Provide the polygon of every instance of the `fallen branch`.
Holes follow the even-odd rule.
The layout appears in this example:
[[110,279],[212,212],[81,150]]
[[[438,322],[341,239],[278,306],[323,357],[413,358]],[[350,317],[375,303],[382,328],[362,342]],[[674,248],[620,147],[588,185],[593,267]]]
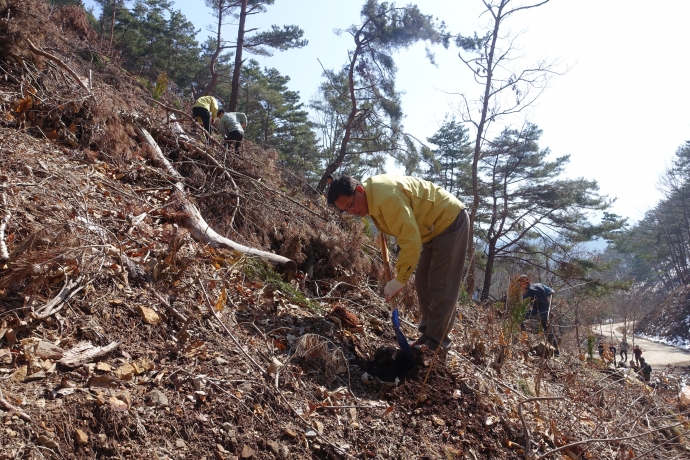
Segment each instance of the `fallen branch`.
[[151,135],[147,130],[139,127],[140,126],[135,126],[137,132],[141,141],[142,142],[148,144],[153,150],[152,154],[154,163],[158,166],[163,168],[169,175],[179,181],[183,181],[184,179],[182,175],[177,171],[164,155],[160,148]]
[[162,304],[171,315],[181,322],[185,323],[187,322],[187,318],[176,310],[165,298],[156,291],[152,291],[155,296],[160,300]]
[[6,400],[3,394],[1,389],[0,392],[0,405],[4,407],[6,410],[16,412],[21,419],[27,422],[33,422],[30,416],[23,411],[19,408],[13,405]]
[[9,222],[11,218],[11,214],[7,207],[7,197],[4,192],[2,195],[2,204],[6,211],[6,215],[5,216],[0,223],[0,261],[8,261],[10,258],[9,254],[8,249],[5,242],[5,233],[6,227]]
[[81,282],[84,276],[80,276],[73,280],[66,279],[65,284],[59,294],[42,306],[32,312],[32,316],[37,319],[44,319],[58,312],[63,308],[63,304],[83,289],[86,285],[82,285],[75,289]]
[[190,115],[189,114],[177,109],[171,107],[159,101],[149,97],[145,96],[144,95],[145,99],[155,103],[166,110],[182,117],[190,120],[196,124],[196,120]]
[[[640,437],[656,432],[682,425],[686,422],[680,422],[675,424],[666,426],[634,435],[625,437],[615,438],[588,439],[565,445],[550,451],[536,458],[535,460],[540,460],[545,458],[560,451],[579,445],[591,443],[602,442],[606,443],[623,441]],[[640,458],[639,456],[634,458]]]
[[[206,223],[199,210],[188,198],[180,181],[174,187],[170,197],[171,201],[179,203],[179,208],[186,217],[182,223],[184,227],[188,229],[194,239],[210,247],[231,249],[244,254],[256,256],[279,268],[284,274],[288,281],[292,279],[297,269],[296,263],[290,259],[282,256],[242,245],[220,235]],[[160,155],[160,161],[165,165],[166,171],[170,168],[174,169],[170,163],[166,160],[155,141],[145,129],[138,128],[145,142],[153,147],[156,156]],[[207,157],[211,160],[229,176],[229,172],[212,157],[204,152]],[[175,171],[179,178],[182,177]]]
[[27,42],[30,50],[36,54],[40,55],[56,63],[60,67],[71,75],[76,82],[85,90],[89,93],[89,88],[76,73],[76,72],[63,62],[62,60],[55,56],[39,49],[27,38]]

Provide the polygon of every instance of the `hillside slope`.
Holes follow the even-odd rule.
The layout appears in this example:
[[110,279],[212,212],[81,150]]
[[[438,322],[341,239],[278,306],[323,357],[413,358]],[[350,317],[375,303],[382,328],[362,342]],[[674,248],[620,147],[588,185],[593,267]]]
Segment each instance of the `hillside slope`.
[[[678,404],[678,383],[666,375],[656,390],[596,362],[585,362],[565,352],[559,359],[543,359],[530,351],[544,336],[516,332],[499,309],[461,306],[454,347],[445,363],[421,353],[411,362],[398,352],[387,308],[380,295],[382,265],[364,223],[332,212],[296,172],[282,169],[275,153],[247,144],[239,157],[193,136],[190,123],[171,123],[171,113],[149,100],[143,83],[119,69],[114,52],[103,49],[78,8],[52,9],[40,0],[0,0],[0,288],[0,458],[308,459],[373,458],[407,459],[630,458],[688,458],[687,409]],[[210,229],[198,234],[197,216],[222,237],[290,260],[295,264],[273,263],[209,242]],[[406,319],[414,322],[414,303],[408,291]],[[404,333],[413,338],[416,330],[407,324]]]
[[690,286],[681,286],[669,294],[664,301],[641,320],[636,328],[636,332],[643,334],[643,336],[651,339],[679,347],[689,349],[690,347]]

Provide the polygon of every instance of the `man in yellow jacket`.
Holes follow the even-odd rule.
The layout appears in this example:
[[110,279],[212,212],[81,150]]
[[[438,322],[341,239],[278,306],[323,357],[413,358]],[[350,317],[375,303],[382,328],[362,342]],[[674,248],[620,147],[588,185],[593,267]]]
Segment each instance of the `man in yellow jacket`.
[[455,318],[455,310],[460,289],[469,235],[469,219],[462,203],[446,190],[428,181],[406,176],[380,175],[369,178],[363,184],[349,176],[343,175],[331,181],[327,196],[327,202],[345,212],[363,217],[370,216],[376,227],[382,232],[396,237],[400,250],[396,265],[397,277],[386,284],[384,291],[387,301],[395,296],[405,285],[416,268],[415,284],[421,312],[421,321],[418,328],[421,335],[413,345],[425,345],[434,350],[440,346],[442,350],[447,350],[451,344],[450,334]]
[[194,119],[200,118],[204,127],[209,134],[211,133],[211,125],[216,118],[218,113],[218,104],[216,98],[213,96],[202,96],[196,100],[192,110],[192,115]]

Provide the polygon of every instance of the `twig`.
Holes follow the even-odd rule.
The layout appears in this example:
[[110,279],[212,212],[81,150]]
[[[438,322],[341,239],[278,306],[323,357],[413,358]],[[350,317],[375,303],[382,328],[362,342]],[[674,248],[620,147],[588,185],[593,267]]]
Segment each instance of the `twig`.
[[84,276],[80,276],[75,280],[66,279],[65,284],[59,294],[44,305],[31,313],[35,319],[44,319],[58,312],[63,308],[60,305],[67,301],[83,289],[84,289],[85,285],[79,286],[78,288],[74,289],[82,280]]
[[0,403],[3,407],[9,411],[13,411],[17,413],[21,419],[27,422],[33,422],[30,416],[24,412],[19,408],[13,405],[6,400],[3,395],[2,390],[0,390]]
[[5,216],[0,223],[0,261],[6,261],[10,259],[9,253],[5,241],[5,233],[6,227],[9,222],[11,218],[11,214],[7,207],[7,198],[6,193],[2,193],[2,203],[5,208],[6,212]]
[[[209,309],[215,318],[220,324],[231,339],[239,349],[251,362],[255,367],[263,373],[265,373],[265,369],[250,356],[244,349],[238,340],[221,320],[217,313],[212,305],[209,305]],[[201,280],[199,280],[199,284],[204,292],[205,294],[205,289]]]
[[44,57],[54,62],[64,70],[70,74],[73,78],[85,91],[89,91],[88,87],[75,72],[60,59],[53,55],[39,49],[27,38],[27,42],[31,51]]
[[[671,428],[682,425],[686,422],[680,422],[675,424],[666,426],[634,435],[625,437],[613,438],[589,439],[580,441],[562,446],[558,448],[552,450],[536,458],[535,460],[540,460],[548,456],[560,451],[579,445],[598,442],[618,442],[622,441],[636,438],[640,437],[656,432]],[[639,456],[634,458],[640,458]]]
[[529,402],[544,400],[563,400],[563,397],[539,397],[535,398],[532,398],[521,401],[518,404],[518,413],[523,425],[523,427],[525,434],[525,454],[528,459],[530,454],[531,448],[531,440],[530,433],[524,418],[522,414],[522,404]]
[[175,309],[170,304],[165,298],[156,291],[152,291],[155,296],[159,299],[164,307],[178,320],[186,324],[187,319],[184,315],[180,313]]

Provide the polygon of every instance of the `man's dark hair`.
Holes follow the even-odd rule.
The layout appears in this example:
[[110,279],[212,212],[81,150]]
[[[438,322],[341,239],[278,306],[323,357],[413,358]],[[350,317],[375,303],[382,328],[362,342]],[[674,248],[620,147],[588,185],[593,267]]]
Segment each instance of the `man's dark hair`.
[[350,197],[354,195],[356,187],[363,184],[353,178],[344,174],[335,179],[331,176],[328,177],[329,187],[327,194],[327,203],[330,205],[334,205],[336,200],[343,195]]
[[219,109],[217,112],[217,114],[218,118],[221,114],[225,113],[225,110],[223,109]]

